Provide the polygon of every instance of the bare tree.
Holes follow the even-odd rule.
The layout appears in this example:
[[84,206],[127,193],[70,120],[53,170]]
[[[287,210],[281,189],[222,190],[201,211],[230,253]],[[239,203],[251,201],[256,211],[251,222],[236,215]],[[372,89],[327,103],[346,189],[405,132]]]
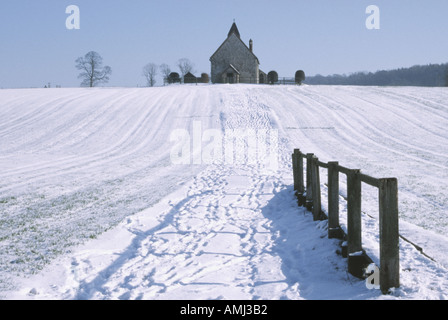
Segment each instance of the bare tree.
[[160,67],[159,67],[163,77],[164,81],[164,83],[169,81],[168,80],[168,79],[171,72],[170,66],[164,63],[165,64],[161,64]]
[[103,58],[96,52],[90,51],[83,57],[79,57],[76,61],[76,69],[83,71],[79,74],[78,78],[83,79],[81,86],[93,87],[100,83],[106,83],[109,81],[109,77],[112,72],[111,68],[108,66],[102,67],[102,62]]
[[194,69],[194,65],[189,59],[185,58],[183,58],[178,61],[178,64],[177,64],[181,73],[181,78],[182,78],[189,72],[194,73],[193,67]]
[[153,63],[150,63],[146,65],[143,67],[142,75],[146,78],[148,86],[152,87],[154,86],[156,82],[155,78],[157,74],[158,70],[158,66],[157,65]]

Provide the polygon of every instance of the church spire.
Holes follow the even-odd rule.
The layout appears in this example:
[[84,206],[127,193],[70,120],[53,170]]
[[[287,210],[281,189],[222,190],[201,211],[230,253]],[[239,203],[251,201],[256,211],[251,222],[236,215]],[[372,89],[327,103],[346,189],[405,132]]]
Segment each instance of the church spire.
[[235,22],[233,22],[232,26],[228,34],[228,37],[230,37],[232,33],[236,33],[234,34],[239,38],[240,38],[240,34]]

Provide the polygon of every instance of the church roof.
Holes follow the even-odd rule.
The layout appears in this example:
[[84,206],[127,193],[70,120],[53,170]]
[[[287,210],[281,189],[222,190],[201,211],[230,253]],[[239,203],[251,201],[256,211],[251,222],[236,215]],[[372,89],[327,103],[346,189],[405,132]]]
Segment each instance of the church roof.
[[234,71],[235,73],[240,74],[240,73],[232,64],[228,64],[230,65],[225,69],[223,73],[225,73],[230,69]]
[[240,34],[235,22],[232,25],[230,30],[228,34],[228,36],[229,38],[231,34],[234,33],[235,33],[235,35],[239,38],[240,38]]
[[211,61],[213,58],[217,53],[229,39],[232,34],[235,34],[237,37],[241,42],[247,49],[257,61],[259,64],[259,61],[255,54],[251,51],[247,45],[241,40],[239,32],[235,22],[234,22],[230,30],[227,38],[221,45],[213,54],[210,58]]
[[187,77],[194,78],[192,77],[196,78],[191,72],[188,72],[188,73],[183,76],[185,77]]

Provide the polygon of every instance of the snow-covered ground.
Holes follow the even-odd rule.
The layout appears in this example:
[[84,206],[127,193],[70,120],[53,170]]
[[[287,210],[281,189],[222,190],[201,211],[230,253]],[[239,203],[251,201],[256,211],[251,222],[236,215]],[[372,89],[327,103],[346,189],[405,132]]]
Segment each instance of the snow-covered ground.
[[[204,85],[150,88],[38,89],[0,90],[0,299],[13,299],[446,299],[448,295],[448,110],[448,92],[447,88],[306,86]],[[346,260],[339,255],[339,240],[327,239],[327,222],[314,222],[310,213],[297,206],[292,189],[291,154],[294,148],[314,153],[323,161],[335,161],[375,177],[398,177],[399,188],[400,234],[423,249],[424,255],[410,243],[400,239],[401,286],[389,295],[384,295],[347,273]],[[363,245],[370,257],[378,264],[377,190],[363,184]],[[179,163],[179,140],[193,151],[185,163]],[[237,156],[232,163],[227,157],[217,158],[216,151],[228,151],[231,145]],[[323,208],[326,202],[325,172],[321,172]],[[254,138],[260,143],[254,154],[250,148]],[[345,203],[341,201],[341,222],[345,221]],[[236,142],[228,146],[226,138],[236,134]],[[341,174],[341,195],[344,195],[344,180]]]

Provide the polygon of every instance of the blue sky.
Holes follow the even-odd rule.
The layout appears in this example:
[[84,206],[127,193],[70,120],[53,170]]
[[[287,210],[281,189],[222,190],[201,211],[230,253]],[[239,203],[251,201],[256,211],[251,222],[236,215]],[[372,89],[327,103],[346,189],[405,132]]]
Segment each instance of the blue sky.
[[[1,1],[0,8],[0,88],[25,87],[43,87],[47,82],[65,87],[77,87],[80,83],[74,60],[90,51],[96,51],[102,55],[105,64],[110,65],[113,71],[109,86],[131,86],[144,85],[145,81],[141,74],[142,67],[148,63],[166,63],[177,72],[176,62],[181,58],[189,58],[195,65],[196,74],[210,73],[210,57],[225,39],[234,18],[245,43],[253,39],[254,51],[261,63],[260,67],[265,73],[275,69],[280,76],[293,77],[296,70],[303,69],[307,75],[345,73],[360,71],[373,71],[423,64],[448,62],[448,1],[444,0],[336,0],[256,0],[127,0],[39,0]],[[65,11],[70,4],[79,6],[81,29],[69,31],[64,24],[68,16]],[[365,25],[367,6],[374,4],[380,9],[380,30],[368,30]]]

